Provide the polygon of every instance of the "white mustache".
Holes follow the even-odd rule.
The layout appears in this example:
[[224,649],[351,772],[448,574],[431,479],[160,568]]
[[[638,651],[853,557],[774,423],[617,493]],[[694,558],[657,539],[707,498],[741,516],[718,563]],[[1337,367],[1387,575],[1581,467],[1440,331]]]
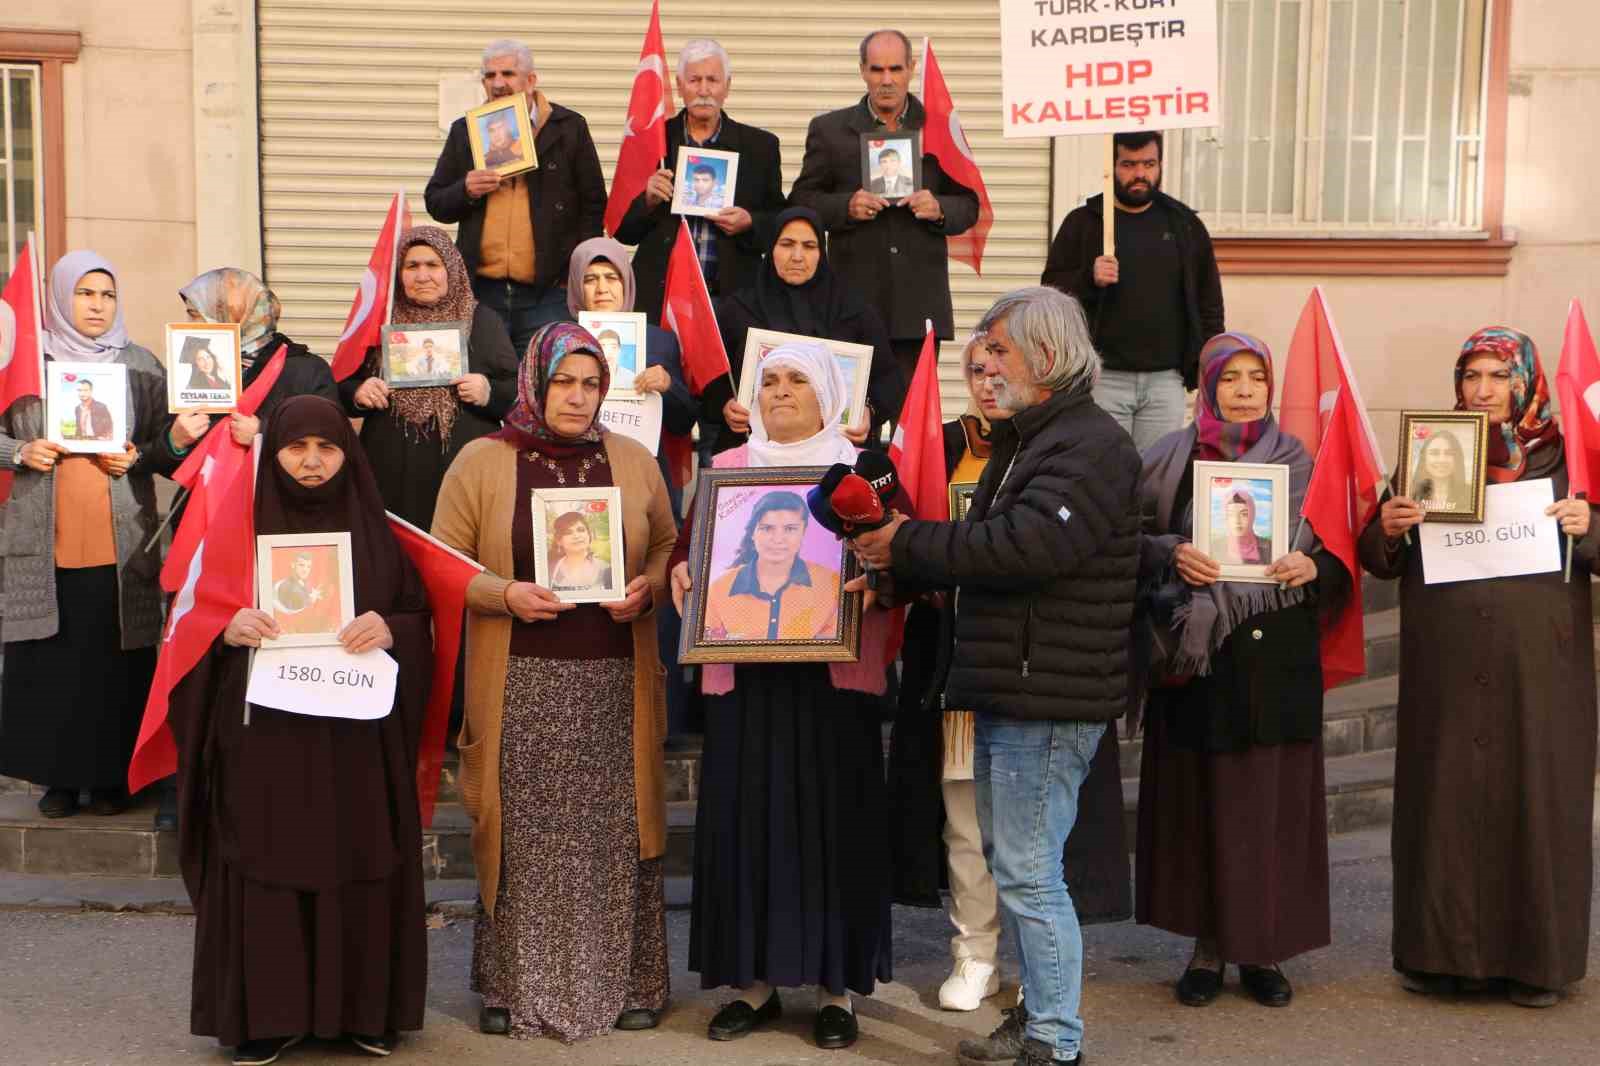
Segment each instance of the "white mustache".
[[714,98],[701,96],[703,97],[696,97],[685,105],[689,107],[698,106],[703,106],[718,107],[720,106]]

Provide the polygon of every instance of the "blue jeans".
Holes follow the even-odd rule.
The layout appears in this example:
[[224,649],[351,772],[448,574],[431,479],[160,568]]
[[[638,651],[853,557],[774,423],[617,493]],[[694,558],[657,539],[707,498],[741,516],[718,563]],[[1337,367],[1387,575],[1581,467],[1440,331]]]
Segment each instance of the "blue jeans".
[[1093,393],[1095,403],[1112,416],[1131,437],[1141,454],[1160,438],[1182,427],[1186,408],[1186,394],[1180,372],[1176,370],[1142,372],[1104,369]]
[[976,716],[974,764],[978,817],[985,856],[997,887],[1003,920],[1018,944],[1022,987],[1028,1015],[1026,1035],[1051,1047],[1056,1061],[1069,1061],[1078,1054],[1084,1030],[1080,1012],[1083,948],[1079,922],[1064,878],[1062,854],[1078,812],[1078,794],[1106,728],[1105,723],[1020,720],[980,712]]
[[569,317],[566,290],[559,286],[540,287],[503,279],[473,277],[472,288],[478,301],[495,311],[505,323],[519,362],[526,353],[529,342],[540,326]]

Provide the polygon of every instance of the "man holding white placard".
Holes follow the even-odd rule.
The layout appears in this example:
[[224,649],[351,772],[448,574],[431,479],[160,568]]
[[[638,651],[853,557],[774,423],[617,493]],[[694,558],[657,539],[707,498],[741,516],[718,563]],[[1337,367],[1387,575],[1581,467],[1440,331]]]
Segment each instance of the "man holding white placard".
[[[1379,578],[1401,578],[1401,660],[1393,833],[1394,893],[1393,958],[1408,991],[1433,994],[1482,989],[1489,980],[1504,979],[1512,1002],[1529,1007],[1552,1007],[1565,986],[1585,976],[1590,925],[1592,811],[1596,750],[1595,679],[1589,580],[1600,544],[1589,503],[1568,496],[1563,442],[1553,420],[1546,381],[1532,339],[1514,330],[1492,326],[1469,337],[1455,365],[1456,409],[1485,412],[1490,422],[1485,523],[1423,526],[1424,509],[1410,497],[1390,497],[1360,539],[1363,566]],[[1572,553],[1573,582],[1563,580],[1559,550]]]

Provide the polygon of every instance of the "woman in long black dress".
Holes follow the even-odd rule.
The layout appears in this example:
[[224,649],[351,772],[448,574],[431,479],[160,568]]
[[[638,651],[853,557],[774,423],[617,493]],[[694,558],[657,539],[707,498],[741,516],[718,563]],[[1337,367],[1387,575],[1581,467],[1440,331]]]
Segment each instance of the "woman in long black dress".
[[399,1031],[422,1028],[427,968],[416,759],[431,671],[431,617],[420,579],[391,531],[367,460],[338,405],[319,397],[292,397],[268,421],[256,486],[256,534],[349,531],[352,543],[355,618],[339,632],[340,644],[354,654],[385,648],[400,666],[392,711],[378,720],[303,715],[253,704],[244,701],[252,649],[278,632],[269,614],[241,608],[208,653],[172,690],[168,720],[179,750],[180,866],[197,915],[190,1031],[236,1047],[235,1064],[264,1064],[307,1035],[351,1039],[371,1054],[388,1055]]
[[859,446],[868,440],[883,421],[897,418],[907,386],[895,361],[888,332],[879,314],[854,290],[833,274],[823,242],[825,232],[818,215],[808,208],[794,207],[779,214],[774,225],[777,235],[753,284],[720,300],[716,311],[733,376],[709,384],[702,393],[702,414],[716,435],[716,451],[738,446],[750,429],[750,411],[737,399],[748,330],[755,328],[867,345],[874,348],[867,391],[868,418],[844,429],[847,439]]
[[496,431],[516,397],[517,357],[501,317],[475,300],[468,270],[448,233],[435,226],[417,226],[401,234],[392,322],[399,324],[467,321],[471,326],[462,374],[445,387],[391,388],[380,374],[382,347],[372,347],[361,370],[338,384],[346,414],[363,419],[360,439],[371,460],[382,495],[389,509],[423,530],[430,527],[440,486],[451,463],[467,443]]

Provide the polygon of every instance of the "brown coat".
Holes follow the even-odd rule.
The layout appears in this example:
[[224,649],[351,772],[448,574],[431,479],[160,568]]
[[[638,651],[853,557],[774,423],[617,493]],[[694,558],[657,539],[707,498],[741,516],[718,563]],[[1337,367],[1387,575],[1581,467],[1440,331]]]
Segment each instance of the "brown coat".
[[[504,596],[514,569],[511,535],[515,498],[517,449],[505,442],[484,437],[465,446],[446,474],[435,510],[432,534],[487,567],[468,587],[465,718],[459,738],[461,799],[473,823],[472,846],[483,905],[493,915],[501,866],[500,740],[512,621]],[[666,822],[663,744],[665,733],[664,671],[659,657],[653,608],[632,623],[635,673],[634,756],[640,859],[660,857],[665,852]],[[622,494],[627,574],[649,576],[655,603],[665,594],[667,561],[677,537],[666,489],[654,458],[637,442],[609,433],[603,438],[613,477]]]
[[[1590,578],[1600,540],[1600,514],[1574,552],[1571,584],[1556,573],[1425,585],[1419,545],[1387,547],[1376,518],[1360,538],[1362,565],[1379,578],[1401,578],[1401,659],[1393,830],[1393,957],[1398,968],[1476,978],[1506,978],[1556,990],[1585,976],[1591,915],[1591,838],[1597,731]],[[1528,478],[1553,476],[1556,499],[1567,492],[1558,448]]]

